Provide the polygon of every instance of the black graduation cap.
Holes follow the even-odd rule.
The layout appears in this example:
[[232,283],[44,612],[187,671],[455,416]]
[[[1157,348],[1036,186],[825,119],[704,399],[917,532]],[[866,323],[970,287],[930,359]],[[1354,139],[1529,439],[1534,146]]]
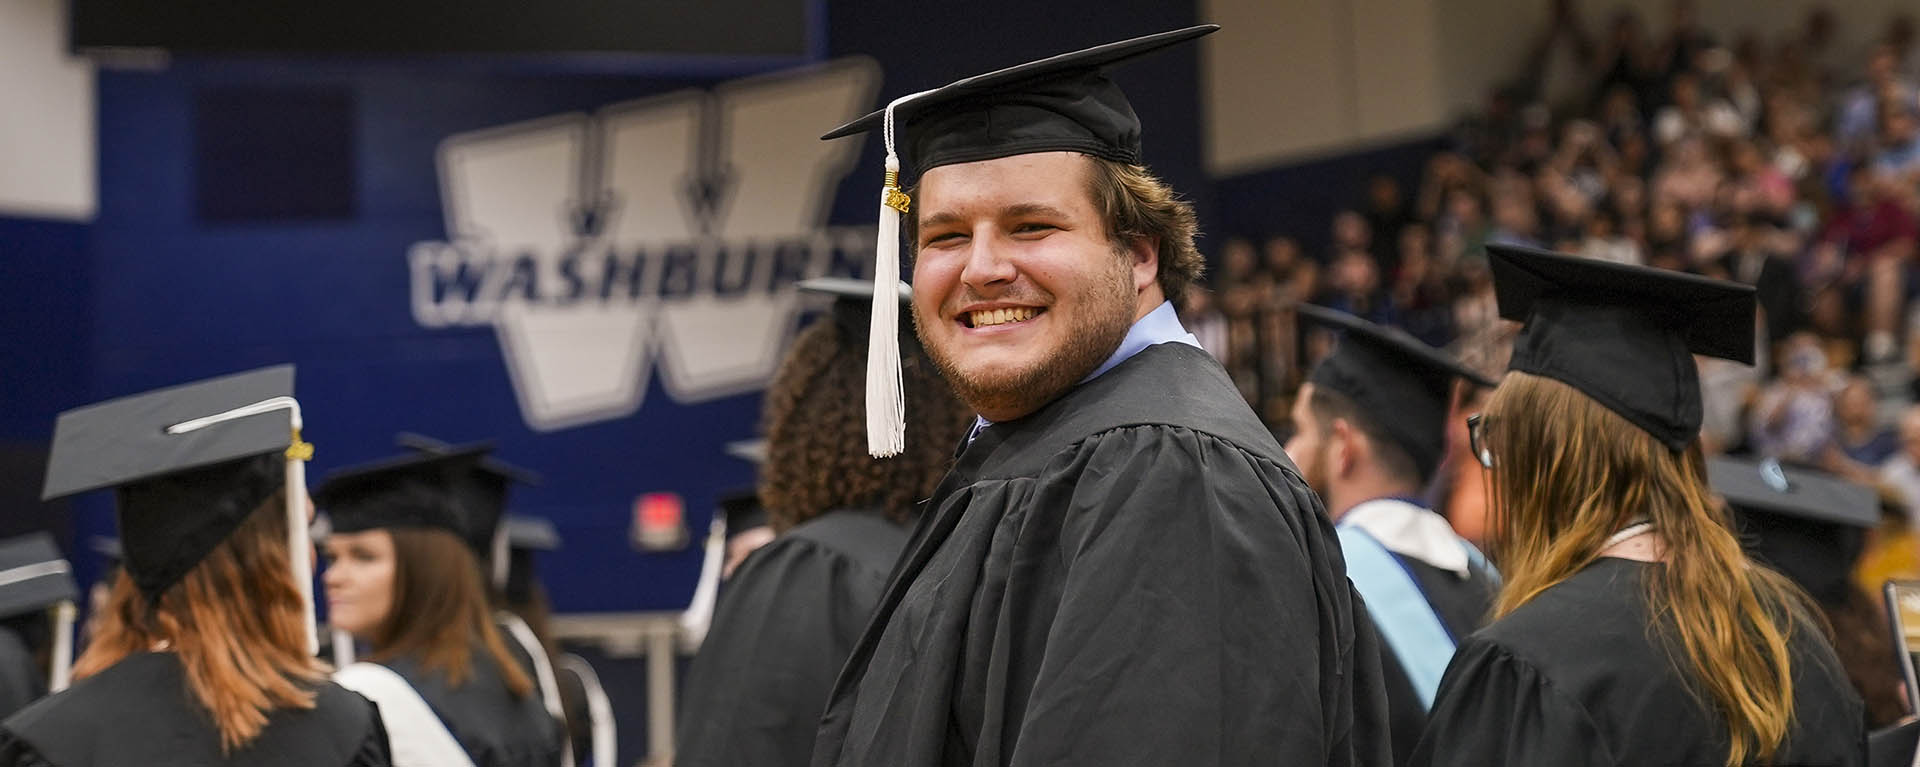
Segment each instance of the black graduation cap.
[[108,487],[116,488],[116,513],[128,571],[149,601],[155,600],[233,532],[246,517],[285,484],[287,454],[297,452],[303,457],[310,446],[297,441],[291,418],[294,367],[283,365],[172,387],[69,410],[57,419],[43,496],[45,500]]
[[1423,481],[1431,477],[1444,454],[1446,426],[1453,380],[1459,378],[1487,388],[1496,384],[1450,356],[1397,328],[1384,327],[1344,312],[1304,303],[1295,308],[1303,316],[1319,324],[1345,333],[1335,351],[1315,367],[1308,380],[1319,389],[1331,390],[1352,399],[1363,412],[1374,414],[1377,422],[1412,459]]
[[545,518],[526,515],[507,515],[504,524],[510,562],[504,587],[505,594],[510,603],[523,604],[531,600],[536,579],[534,568],[535,553],[556,550],[561,547],[561,539],[552,523]]
[[[313,494],[316,505],[327,512],[332,533],[348,533],[390,527],[422,527],[448,530],[470,542],[475,524],[462,505],[462,490],[492,445],[484,444],[452,448],[440,453],[421,452],[338,470],[329,475]],[[487,524],[490,542],[492,523]]]
[[[1144,36],[1059,55],[971,77],[897,101],[893,108],[895,134],[904,137],[906,164],[919,173],[935,167],[1046,151],[1074,151],[1129,164],[1140,164],[1141,124],[1124,94],[1104,73],[1109,66],[1209,34],[1220,27],[1208,24]],[[882,109],[826,133],[824,140],[883,129],[887,111]]]
[[51,535],[46,532],[38,532],[0,541],[0,619],[40,610],[63,601],[71,602],[77,599],[78,589],[69,564],[62,556]]
[[[865,343],[871,331],[871,303],[876,290],[869,280],[839,277],[821,277],[804,280],[795,285],[801,292],[832,296],[834,300],[831,309],[831,315],[844,336],[853,343]],[[907,282],[897,280],[900,305],[910,305],[912,298],[911,287]],[[900,329],[903,343],[918,345],[910,328],[903,325]]]
[[[537,485],[542,479],[537,472],[510,464],[484,453],[462,480],[456,483],[453,489],[466,520],[463,524],[463,537],[478,556],[485,560],[492,556],[494,536],[505,515],[509,491],[514,483]],[[401,433],[395,437],[398,445],[432,455],[439,455],[473,450],[490,451],[493,447],[491,442],[456,445],[414,433]]]
[[1577,389],[1662,441],[1671,449],[1680,450],[1697,438],[1703,413],[1694,353],[1753,364],[1755,300],[1752,286],[1661,269],[1633,266],[1516,246],[1491,244],[1487,246],[1501,317],[1526,323],[1516,341],[1509,369],[1556,379]]
[[1880,521],[1879,497],[1873,489],[1813,469],[1785,466],[1773,460],[1756,461],[1716,457],[1707,461],[1709,484],[1731,507],[1748,554],[1788,576],[1820,601],[1834,605],[1845,601],[1852,587],[1850,574],[1864,547],[1865,533]]
[[759,439],[741,440],[727,443],[724,447],[726,453],[731,456],[758,465],[764,464],[767,458],[768,445],[764,438]]

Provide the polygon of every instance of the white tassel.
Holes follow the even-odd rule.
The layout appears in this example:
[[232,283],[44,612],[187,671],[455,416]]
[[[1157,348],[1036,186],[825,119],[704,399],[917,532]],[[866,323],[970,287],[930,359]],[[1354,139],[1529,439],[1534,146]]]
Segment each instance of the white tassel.
[[302,618],[308,655],[318,655],[319,645],[314,604],[312,546],[307,517],[308,494],[305,476],[305,462],[311,458],[313,447],[300,438],[301,421],[297,405],[292,411],[292,439],[286,454],[286,506],[290,565],[303,607]]
[[352,665],[356,659],[356,650],[352,635],[344,629],[334,628],[331,633],[332,637],[332,653],[334,665],[337,669]]
[[894,109],[917,93],[896,100],[888,105],[883,118],[883,140],[886,150],[886,173],[880,201],[866,389],[866,413],[869,454],[875,458],[894,457],[904,451],[904,395],[898,334],[899,320],[900,224],[910,205],[909,197],[900,190],[898,180],[900,166],[894,139]]
[[66,689],[70,684],[74,641],[74,632],[77,612],[74,602],[63,599],[54,606],[54,642],[50,667],[49,692],[57,693]]

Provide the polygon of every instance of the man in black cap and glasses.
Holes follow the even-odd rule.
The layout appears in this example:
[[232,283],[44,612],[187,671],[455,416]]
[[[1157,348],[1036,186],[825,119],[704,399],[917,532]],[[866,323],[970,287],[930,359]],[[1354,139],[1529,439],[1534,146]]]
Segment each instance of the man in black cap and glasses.
[[[1139,121],[1104,67],[1213,31],[1197,27],[1092,48],[987,74],[901,99],[828,137],[879,130],[894,172],[902,159],[918,179],[910,194],[890,182],[884,192],[878,279],[895,280],[895,227],[906,233],[913,258],[913,315],[920,340],[962,400],[980,414],[955,467],[935,490],[871,622],[836,684],[815,747],[813,765],[1385,764],[1388,760],[1378,642],[1351,587],[1332,524],[1281,448],[1173,313],[1172,304],[1200,272],[1192,209],[1141,165]],[[891,294],[875,303],[867,398],[870,452],[896,452],[902,421]]]

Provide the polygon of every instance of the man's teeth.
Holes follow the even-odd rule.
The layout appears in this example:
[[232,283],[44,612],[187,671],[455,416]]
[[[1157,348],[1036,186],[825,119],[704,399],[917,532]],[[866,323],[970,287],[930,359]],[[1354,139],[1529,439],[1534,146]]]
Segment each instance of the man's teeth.
[[1025,321],[1031,318],[1037,314],[1037,309],[1030,307],[1017,307],[977,311],[971,312],[971,319],[974,327],[983,327]]

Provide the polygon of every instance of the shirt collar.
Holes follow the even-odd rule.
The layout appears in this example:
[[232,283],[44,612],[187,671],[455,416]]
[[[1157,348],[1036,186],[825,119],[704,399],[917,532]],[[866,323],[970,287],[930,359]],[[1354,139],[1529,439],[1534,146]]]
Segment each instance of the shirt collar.
[[[1097,368],[1078,383],[1083,384],[1096,378],[1150,346],[1162,343],[1182,343],[1198,348],[1202,348],[1196,337],[1185,329],[1178,317],[1171,301],[1163,301],[1160,305],[1134,322],[1113,354]],[[976,416],[976,421],[966,440],[970,443],[983,430],[994,423],[980,416]]]
[[1356,528],[1366,533],[1391,552],[1417,560],[1464,578],[1471,574],[1469,556],[1459,537],[1443,517],[1429,509],[1400,498],[1380,498],[1361,503],[1346,511],[1338,522],[1339,526]]

